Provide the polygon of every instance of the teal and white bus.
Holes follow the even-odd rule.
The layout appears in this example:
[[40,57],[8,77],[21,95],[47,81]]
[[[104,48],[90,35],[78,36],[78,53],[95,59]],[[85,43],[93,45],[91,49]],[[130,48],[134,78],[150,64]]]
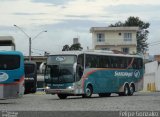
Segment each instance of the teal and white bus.
[[47,60],[45,72],[45,82],[46,86],[45,91],[48,94],[57,94],[60,99],[64,99],[68,96],[73,96],[82,95],[82,97],[84,97],[88,98],[92,96],[92,94],[99,94],[100,97],[106,97],[111,95],[111,93],[116,93],[120,95],[121,96],[125,96],[132,95],[136,91],[142,90],[143,84],[143,76],[144,72],[143,65],[143,60],[141,56],[135,55],[114,54],[113,52],[107,51],[65,51],[57,54],[49,55],[49,56]]
[[24,92],[24,58],[22,53],[17,51],[0,51],[0,99],[16,98],[21,97],[23,96]]

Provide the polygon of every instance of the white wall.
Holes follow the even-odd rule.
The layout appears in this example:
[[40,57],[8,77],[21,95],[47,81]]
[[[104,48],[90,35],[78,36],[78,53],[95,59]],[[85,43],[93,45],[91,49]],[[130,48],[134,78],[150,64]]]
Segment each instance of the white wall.
[[145,73],[147,74],[151,73],[155,73],[157,71],[158,67],[158,62],[156,61],[148,63],[145,64]]
[[159,91],[160,91],[160,64],[156,73],[155,80],[156,90]]
[[145,72],[144,76],[143,89],[145,91],[147,91],[147,85],[150,83],[155,83],[155,79],[156,73],[154,73],[146,74]]
[[147,87],[148,83],[153,83],[151,84],[155,83],[156,91],[160,91],[160,66],[158,66],[158,62],[157,61],[153,61],[155,62],[152,62],[145,64],[145,68],[144,81],[143,90],[146,91],[147,91]]

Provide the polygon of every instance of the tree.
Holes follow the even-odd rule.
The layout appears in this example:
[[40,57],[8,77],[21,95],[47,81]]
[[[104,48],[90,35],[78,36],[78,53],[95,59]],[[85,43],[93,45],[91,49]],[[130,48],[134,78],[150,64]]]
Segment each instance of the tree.
[[80,43],[76,43],[78,44],[72,44],[70,48],[70,50],[80,50],[80,51],[84,48],[82,48]]
[[137,53],[144,53],[148,48],[148,43],[146,42],[148,38],[149,31],[147,29],[149,28],[150,24],[147,22],[145,22],[139,19],[139,17],[136,17],[130,16],[124,23],[120,22],[120,21],[114,24],[109,25],[109,27],[115,27],[130,26],[138,26],[139,28],[139,29],[136,36],[137,36]]
[[69,45],[64,45],[62,51],[69,51],[70,48]]
[[121,27],[125,25],[120,21],[118,21],[118,22],[114,24],[110,24],[109,27]]
[[64,45],[62,51],[66,51],[79,50],[81,51],[83,48],[82,48],[80,43],[76,43],[78,44],[72,44],[71,46],[67,45]]

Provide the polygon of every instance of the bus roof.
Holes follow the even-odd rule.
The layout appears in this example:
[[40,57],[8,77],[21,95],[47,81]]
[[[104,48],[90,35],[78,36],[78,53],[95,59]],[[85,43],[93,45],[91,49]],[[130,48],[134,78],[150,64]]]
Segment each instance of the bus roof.
[[0,55],[3,55],[1,54],[6,55],[19,55],[23,56],[23,54],[21,52],[17,51],[0,51]]
[[102,55],[115,56],[130,57],[137,57],[142,58],[142,56],[138,55],[123,54],[117,54],[112,51],[100,50],[89,50],[85,51],[63,51],[56,53],[51,54],[48,56],[57,55],[74,55],[78,56],[80,54],[87,54],[98,55]]
[[32,61],[26,61],[23,63],[28,64],[32,64],[36,65],[36,62]]

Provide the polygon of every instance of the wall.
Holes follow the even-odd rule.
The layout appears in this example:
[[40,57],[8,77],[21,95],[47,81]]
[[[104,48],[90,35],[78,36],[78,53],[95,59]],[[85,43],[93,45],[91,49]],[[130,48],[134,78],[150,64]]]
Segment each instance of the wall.
[[160,66],[158,66],[158,62],[156,61],[153,62],[147,63],[145,65],[144,83],[143,88],[144,91],[160,91]]
[[155,82],[155,83],[157,91],[160,91],[160,64],[156,73]]

